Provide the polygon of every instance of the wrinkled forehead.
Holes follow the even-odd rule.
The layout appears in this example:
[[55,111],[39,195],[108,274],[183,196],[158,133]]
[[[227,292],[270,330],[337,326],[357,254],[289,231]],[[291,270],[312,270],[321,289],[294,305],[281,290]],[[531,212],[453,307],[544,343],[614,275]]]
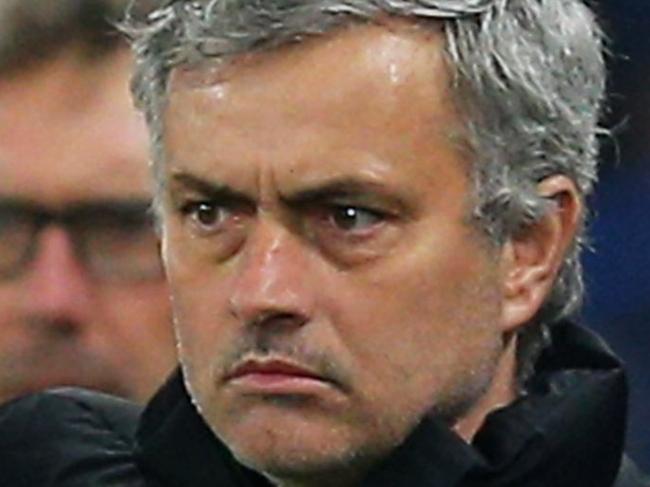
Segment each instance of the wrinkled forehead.
[[286,49],[247,58],[207,75],[208,81],[193,73],[179,73],[173,85],[165,120],[165,146],[168,175],[181,168],[201,166],[202,174],[219,173],[222,180],[226,172],[243,173],[241,166],[274,168],[274,176],[289,171],[286,180],[308,179],[327,171],[341,170],[348,177],[386,166],[388,160],[397,172],[422,171],[422,161],[414,155],[418,149],[427,154],[440,153],[442,145],[454,152],[448,138],[461,127],[452,98],[448,94],[448,79],[439,33],[413,31],[410,25],[391,25],[389,29],[372,24],[355,26],[340,33]]
[[[462,136],[464,124],[457,114],[454,97],[449,96],[449,78],[445,60],[443,35],[440,30],[424,30],[407,21],[391,20],[382,25],[357,23],[297,44],[286,45],[270,51],[251,53],[198,69],[178,69],[172,76],[168,103],[164,114],[165,132],[162,148],[169,171],[207,152],[206,159],[214,165],[216,160],[247,161],[252,166],[257,159],[268,161],[305,160],[324,162],[326,158],[317,156],[328,152],[330,160],[370,160],[357,154],[362,151],[391,153],[381,157],[404,162],[421,136],[458,146]],[[161,175],[161,182],[167,179],[169,172]]]

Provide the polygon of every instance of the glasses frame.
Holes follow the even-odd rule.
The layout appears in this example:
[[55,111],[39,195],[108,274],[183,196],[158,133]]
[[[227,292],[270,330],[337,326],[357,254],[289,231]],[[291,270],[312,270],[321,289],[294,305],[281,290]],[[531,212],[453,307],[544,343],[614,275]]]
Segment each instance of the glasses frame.
[[150,200],[137,198],[127,199],[109,199],[75,203],[61,209],[52,209],[37,203],[15,199],[0,199],[0,239],[2,234],[3,216],[17,218],[29,224],[30,237],[26,247],[14,264],[0,270],[0,280],[10,280],[23,275],[38,253],[39,237],[47,226],[57,226],[64,229],[73,244],[75,255],[94,276],[103,280],[116,280],[125,281],[154,279],[162,276],[162,266],[159,260],[158,269],[152,271],[131,276],[124,274],[119,275],[99,274],[90,264],[90,253],[86,235],[89,228],[102,226],[96,222],[111,220],[117,227],[131,225],[135,228],[142,225],[150,226],[152,235],[156,236],[155,219]]

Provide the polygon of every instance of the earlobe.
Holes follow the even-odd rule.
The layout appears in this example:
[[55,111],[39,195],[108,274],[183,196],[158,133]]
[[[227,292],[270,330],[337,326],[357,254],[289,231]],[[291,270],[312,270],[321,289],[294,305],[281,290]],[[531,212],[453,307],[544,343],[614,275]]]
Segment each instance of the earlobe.
[[504,331],[512,331],[531,320],[543,304],[551,290],[563,260],[565,254],[572,243],[579,224],[582,212],[582,203],[574,182],[565,176],[557,175],[543,180],[538,186],[539,194],[554,204],[542,218],[508,240],[503,246],[501,254],[503,293],[502,320]]

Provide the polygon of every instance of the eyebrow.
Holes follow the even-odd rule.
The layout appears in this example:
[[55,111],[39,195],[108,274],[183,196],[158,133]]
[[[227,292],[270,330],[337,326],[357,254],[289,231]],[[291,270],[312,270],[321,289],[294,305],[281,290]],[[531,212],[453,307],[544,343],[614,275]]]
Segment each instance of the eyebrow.
[[218,182],[212,181],[184,172],[180,172],[172,175],[172,184],[176,184],[184,187],[190,190],[200,193],[210,199],[215,200],[224,200],[244,203],[247,204],[254,204],[253,198],[243,192],[236,190],[229,186]]
[[289,206],[296,206],[307,205],[338,198],[368,196],[382,199],[404,208],[405,204],[402,198],[380,184],[372,182],[360,180],[352,177],[343,177],[326,181],[325,183],[306,188],[281,197],[282,201]]
[[[288,207],[302,207],[317,204],[338,198],[372,198],[385,201],[389,204],[401,209],[409,208],[404,199],[379,183],[363,180],[353,177],[340,177],[325,181],[306,188],[279,195],[279,200]],[[248,194],[216,181],[211,181],[195,175],[184,172],[179,172],[171,176],[172,184],[176,184],[197,192],[212,200],[219,201],[228,201],[253,206],[257,204],[255,199]]]

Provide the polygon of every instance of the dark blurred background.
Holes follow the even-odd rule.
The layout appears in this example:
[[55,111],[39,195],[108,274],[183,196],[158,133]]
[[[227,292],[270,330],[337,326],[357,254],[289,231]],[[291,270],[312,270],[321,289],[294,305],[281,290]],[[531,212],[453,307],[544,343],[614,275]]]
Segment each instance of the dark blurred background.
[[600,183],[590,204],[594,212],[591,226],[592,250],[585,253],[587,292],[585,321],[607,339],[628,365],[631,386],[630,423],[628,429],[628,452],[646,472],[650,471],[650,327],[650,0],[593,0],[593,4],[598,11],[609,39],[610,57],[609,109],[604,122],[605,127],[613,131],[613,139],[604,141]]

